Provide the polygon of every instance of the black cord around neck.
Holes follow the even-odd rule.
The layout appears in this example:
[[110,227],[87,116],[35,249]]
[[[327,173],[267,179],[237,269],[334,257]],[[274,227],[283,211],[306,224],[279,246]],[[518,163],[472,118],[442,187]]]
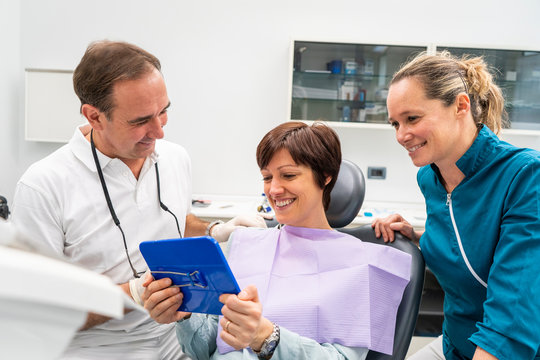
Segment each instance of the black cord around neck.
[[165,211],[169,213],[174,217],[177,227],[178,232],[180,236],[181,238],[182,236],[179,226],[179,223],[177,218],[175,214],[171,211],[168,208],[161,200],[160,189],[160,182],[158,166],[157,161],[155,164],[155,169],[157,185],[158,200],[161,208]]
[[[112,218],[115,224],[119,229],[122,235],[123,242],[126,255],[131,269],[133,273],[134,277],[139,278],[140,274],[136,271],[132,263],[127,246],[125,235],[113,207],[99,161],[94,141],[93,140],[93,128],[90,133],[90,138],[91,148],[94,160],[105,198]],[[179,227],[179,223],[177,218],[175,214],[171,211],[168,208],[161,200],[160,187],[160,183],[158,167],[157,163],[155,163],[156,178],[157,184],[158,199],[160,207],[165,211],[171,214],[174,218],[176,222],[178,232],[180,237],[183,237]]]

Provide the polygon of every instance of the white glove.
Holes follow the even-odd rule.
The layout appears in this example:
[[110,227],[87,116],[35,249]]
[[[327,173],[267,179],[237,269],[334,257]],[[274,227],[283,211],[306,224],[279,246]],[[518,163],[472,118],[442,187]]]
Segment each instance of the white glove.
[[143,284],[146,280],[148,275],[152,275],[151,274],[150,270],[147,270],[141,277],[132,279],[129,282],[129,287],[131,295],[131,296],[136,303],[141,306],[145,306],[141,298],[142,294],[144,293],[145,287],[143,287]]
[[210,235],[219,242],[227,241],[230,235],[236,228],[241,227],[250,227],[267,228],[264,215],[259,214],[246,214],[242,215],[238,215],[227,222],[222,224],[217,224],[213,226],[210,230]]

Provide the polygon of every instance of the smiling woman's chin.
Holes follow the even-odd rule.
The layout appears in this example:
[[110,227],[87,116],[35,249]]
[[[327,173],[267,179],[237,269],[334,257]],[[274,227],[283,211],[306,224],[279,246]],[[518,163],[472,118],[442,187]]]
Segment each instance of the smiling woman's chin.
[[411,159],[413,163],[416,167],[421,167],[431,164],[425,160],[418,157],[415,157],[411,156]]
[[286,224],[290,222],[291,221],[290,217],[283,213],[284,212],[276,211],[276,210],[274,211],[276,220],[281,224]]

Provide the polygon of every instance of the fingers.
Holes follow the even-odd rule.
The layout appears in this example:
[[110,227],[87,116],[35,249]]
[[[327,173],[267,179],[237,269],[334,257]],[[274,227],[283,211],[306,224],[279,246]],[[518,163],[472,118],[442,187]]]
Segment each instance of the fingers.
[[[256,214],[264,219],[272,220],[275,217],[271,214],[267,213],[257,213],[259,214]],[[265,227],[267,227],[265,221],[264,226]]]
[[242,290],[238,295],[228,294],[220,295],[220,299],[224,304],[222,311],[223,316],[220,321],[223,330],[220,336],[228,344],[237,349],[245,348],[251,343],[256,335],[261,323],[262,315],[262,306],[259,301],[257,289],[251,285]]
[[173,281],[169,278],[165,278],[161,279],[152,281],[144,287],[147,287],[141,297],[144,302],[153,294],[159,291],[167,288],[171,286]]
[[259,326],[261,317],[253,318],[243,315],[239,316],[237,314],[231,318],[224,316],[220,319],[220,324],[223,330],[220,335],[225,342],[237,350],[248,347],[256,336]]
[[154,279],[150,271],[151,270],[147,270],[143,276],[144,280],[144,282],[142,284],[143,287],[147,287]]
[[[237,295],[238,299],[245,301],[252,301],[259,302],[258,292],[256,287],[253,285],[249,285],[244,289]],[[233,294],[222,294],[219,298],[220,302],[224,303],[225,304],[226,303],[228,298],[232,296],[236,296]]]
[[375,236],[378,238],[383,237],[384,242],[394,242],[394,230],[405,229],[411,225],[399,214],[393,214],[383,218],[378,218],[373,221],[372,226],[375,232]]
[[243,214],[235,217],[228,222],[229,223],[235,226],[255,227],[266,228],[266,222],[264,221],[264,217],[260,214]]
[[145,308],[156,322],[165,324],[177,321],[185,316],[185,313],[177,312],[178,309],[182,303],[183,295],[178,287],[169,287],[173,282],[168,278],[158,280],[152,281],[147,285],[142,297]]
[[[222,326],[223,330],[220,335],[223,341],[234,348],[235,350],[239,350],[244,348],[248,346],[249,342],[248,342],[242,338],[237,325],[233,323],[229,320],[224,317],[220,321],[220,325]],[[238,338],[232,333],[240,336]]]
[[394,223],[390,224],[390,228],[394,231],[395,231],[399,232],[407,237],[412,239],[413,228],[408,223],[404,222],[400,222],[398,223]]
[[153,294],[145,301],[144,306],[148,311],[150,315],[156,322],[165,324],[177,321],[177,311],[182,303],[183,295],[178,288],[167,288],[167,289],[159,291]]
[[241,291],[238,295],[238,298],[245,301],[249,301],[259,302],[258,292],[256,287],[253,285],[249,285]]

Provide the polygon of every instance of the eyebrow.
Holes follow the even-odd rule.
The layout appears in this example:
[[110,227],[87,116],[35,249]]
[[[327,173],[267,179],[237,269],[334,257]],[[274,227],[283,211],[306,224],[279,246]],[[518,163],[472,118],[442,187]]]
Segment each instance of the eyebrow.
[[[287,164],[280,166],[276,169],[278,170],[282,170],[283,168],[290,167],[298,167],[298,165],[294,164]],[[262,171],[270,171],[267,167],[263,167],[265,168],[259,169]]]
[[[148,116],[144,116],[133,119],[128,121],[129,124],[138,124],[147,122],[154,116],[152,115],[146,115]],[[171,103],[170,100],[167,105],[160,111],[160,115],[162,113],[170,107]]]
[[279,167],[278,168],[278,169],[282,169],[288,167],[298,167],[298,165],[296,164],[287,164],[283,165]]

